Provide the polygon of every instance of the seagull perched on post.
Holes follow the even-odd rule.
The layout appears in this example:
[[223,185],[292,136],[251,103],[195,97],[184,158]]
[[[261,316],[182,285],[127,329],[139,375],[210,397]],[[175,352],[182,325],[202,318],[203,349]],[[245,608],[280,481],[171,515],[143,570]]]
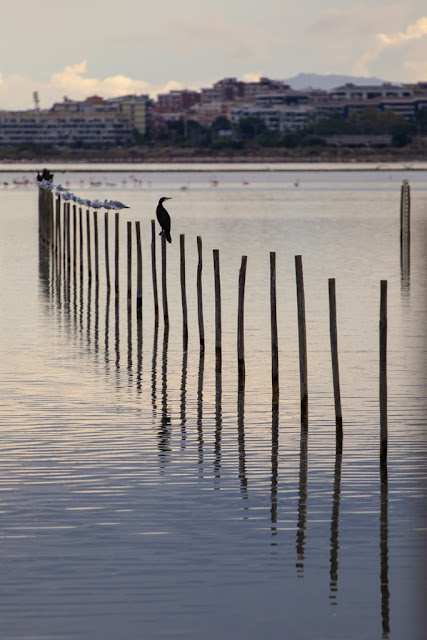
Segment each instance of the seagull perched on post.
[[170,234],[171,222],[169,214],[163,205],[163,202],[172,198],[168,197],[162,197],[159,201],[158,205],[156,209],[156,215],[159,223],[162,229],[159,235],[164,233],[168,242],[171,243],[171,236]]
[[108,204],[112,205],[115,211],[119,211],[122,209],[130,208],[130,207],[124,204],[119,201],[110,200]]

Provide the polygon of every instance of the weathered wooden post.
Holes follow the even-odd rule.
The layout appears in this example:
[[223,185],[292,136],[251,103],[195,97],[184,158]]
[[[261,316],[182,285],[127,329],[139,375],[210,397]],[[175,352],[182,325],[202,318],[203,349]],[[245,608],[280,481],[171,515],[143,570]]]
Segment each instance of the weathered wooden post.
[[159,323],[159,311],[158,298],[157,277],[156,254],[156,239],[155,224],[155,220],[151,220],[151,238],[152,236],[151,245],[152,273],[153,290],[154,304],[154,308],[155,326],[157,327]]
[[88,273],[88,281],[89,285],[91,284],[92,280],[92,275],[91,252],[91,244],[90,221],[90,212],[87,208],[86,215],[87,237],[87,251]]
[[404,180],[401,187],[401,196],[400,219],[400,236],[402,245],[409,244],[410,238],[410,188],[408,180]]
[[307,372],[307,342],[306,335],[305,304],[303,274],[302,257],[300,255],[295,256],[296,278],[297,297],[298,319],[299,352],[300,372],[300,388],[301,410],[301,422],[305,424],[308,420],[308,395]]
[[203,268],[202,259],[202,238],[197,235],[198,262],[197,271],[197,290],[198,312],[199,335],[200,343],[200,349],[204,352],[205,343],[204,326],[203,311],[202,288],[202,266]]
[[131,306],[132,296],[132,223],[129,221],[127,221],[127,300],[128,306]]
[[237,334],[238,373],[239,388],[244,385],[245,381],[245,357],[244,334],[244,301],[246,276],[247,256],[243,255],[241,259],[241,265],[239,273],[238,298],[238,311]]
[[410,189],[408,181],[404,179],[401,189],[400,223],[400,247],[401,269],[401,274],[402,284],[407,288],[409,287],[410,269]]
[[337,437],[342,436],[342,415],[340,389],[338,354],[337,327],[336,306],[335,283],[335,278],[328,279],[329,301],[330,337],[333,382],[335,409],[336,427],[336,433]]
[[119,215],[116,211],[115,216],[115,284],[116,306],[118,302],[119,288]]
[[187,310],[186,287],[185,257],[185,235],[181,233],[180,238],[180,271],[181,293],[182,306],[183,320],[183,350],[186,351],[188,347],[188,315]]
[[80,279],[82,283],[83,275],[83,231],[82,210],[80,206],[79,208],[79,247],[80,269]]
[[109,257],[109,235],[108,214],[107,210],[104,215],[104,221],[105,229],[104,233],[105,243],[105,256],[106,278],[107,290],[109,293],[111,286],[110,278]]
[[276,252],[270,252],[270,297],[271,319],[271,341],[272,363],[272,388],[273,396],[276,397],[279,393],[279,367],[278,344],[277,316],[276,277]]
[[214,249],[213,252],[214,279],[215,299],[215,345],[216,367],[217,369],[221,368],[222,358],[222,333],[221,310],[221,293],[220,274],[219,251],[220,250]]
[[140,319],[142,315],[142,255],[141,242],[140,221],[135,221],[136,233],[137,255],[137,298],[136,302],[137,318]]
[[71,261],[71,218],[70,203],[66,203],[68,204],[67,209],[67,231],[66,235],[67,239],[67,260],[68,274],[70,269]]
[[380,461],[385,462],[387,458],[387,442],[388,438],[387,429],[387,280],[381,280],[380,287],[380,308],[379,337],[379,356],[380,364],[379,368],[380,378],[379,382],[380,402]]
[[94,235],[94,241],[95,263],[95,274],[96,286],[99,287],[99,254],[98,231],[98,214],[95,209],[93,213]]
[[73,273],[74,285],[76,282],[77,257],[77,217],[76,210],[77,208],[75,204],[73,206],[73,221],[72,225],[73,233]]
[[162,293],[163,311],[165,332],[169,329],[169,315],[168,311],[167,288],[167,267],[166,244],[166,236],[164,232],[161,235],[162,263]]

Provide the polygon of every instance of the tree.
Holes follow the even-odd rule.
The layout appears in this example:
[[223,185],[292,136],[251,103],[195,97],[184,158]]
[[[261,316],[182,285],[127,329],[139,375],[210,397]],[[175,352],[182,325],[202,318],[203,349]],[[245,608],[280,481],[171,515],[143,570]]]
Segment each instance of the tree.
[[238,131],[241,137],[246,140],[253,139],[260,134],[265,132],[267,128],[263,120],[257,117],[249,116],[240,119],[238,125]]

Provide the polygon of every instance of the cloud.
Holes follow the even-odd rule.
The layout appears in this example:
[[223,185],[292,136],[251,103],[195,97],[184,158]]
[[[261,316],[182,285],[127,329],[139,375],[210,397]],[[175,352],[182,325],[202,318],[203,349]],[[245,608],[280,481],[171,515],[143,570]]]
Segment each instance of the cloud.
[[388,60],[393,61],[394,78],[399,72],[404,81],[414,81],[426,79],[427,75],[427,27],[427,17],[421,17],[414,23],[408,25],[405,31],[399,31],[393,34],[376,33],[374,43],[368,51],[358,58],[353,67],[352,71],[361,75],[369,75],[374,67],[385,66]]
[[420,17],[416,23],[408,26],[405,32],[400,32],[391,36],[381,33],[377,34],[378,39],[386,46],[394,45],[398,45],[405,42],[421,38],[427,34],[427,17]]
[[199,86],[185,87],[182,83],[172,80],[162,84],[154,84],[139,80],[120,74],[103,78],[90,77],[87,72],[87,60],[75,64],[65,66],[63,70],[53,73],[47,82],[35,82],[28,77],[20,74],[14,74],[7,76],[0,72],[0,109],[19,110],[33,108],[33,92],[38,90],[42,108],[50,108],[54,102],[62,100],[65,94],[71,99],[78,100],[83,100],[92,95],[96,94],[106,98],[132,94],[147,94],[154,98],[159,93],[165,93],[174,89],[193,88],[199,88]]
[[79,98],[84,98],[91,94],[100,94],[104,97],[110,97],[134,93],[146,93],[149,89],[149,85],[143,81],[139,81],[123,75],[117,75],[108,77],[101,79],[90,77],[86,77],[87,69],[87,60],[81,62],[70,66],[66,66],[63,71],[54,73],[51,76],[48,87],[55,90],[59,89],[68,91],[74,97]]

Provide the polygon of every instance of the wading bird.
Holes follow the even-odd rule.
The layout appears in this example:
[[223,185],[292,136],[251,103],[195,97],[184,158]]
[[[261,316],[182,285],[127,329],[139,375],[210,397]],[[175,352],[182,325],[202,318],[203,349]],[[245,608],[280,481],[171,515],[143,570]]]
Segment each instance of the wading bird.
[[159,201],[156,211],[156,215],[159,223],[162,229],[159,235],[164,233],[168,242],[171,243],[171,237],[170,233],[171,223],[170,217],[167,211],[163,206],[163,202],[172,198],[168,197],[162,197]]

